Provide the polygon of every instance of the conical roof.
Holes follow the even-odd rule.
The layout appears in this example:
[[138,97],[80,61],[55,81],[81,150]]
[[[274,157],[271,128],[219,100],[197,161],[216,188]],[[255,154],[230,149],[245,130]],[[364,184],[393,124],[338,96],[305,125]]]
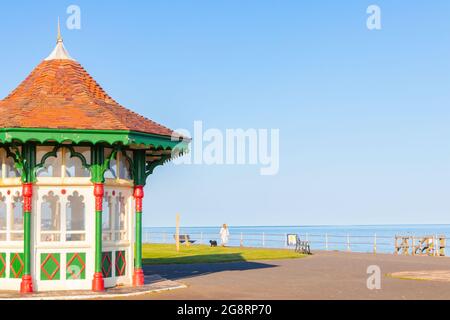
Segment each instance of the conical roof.
[[77,61],[71,58],[64,46],[62,40],[59,35],[56,47],[48,58],[41,62],[21,84],[3,100],[0,101],[0,114],[5,115],[0,118],[0,131],[19,129],[35,129],[56,130],[65,129],[78,131],[86,130],[123,132],[132,132],[140,136],[150,135],[168,139],[175,134],[173,131],[122,106],[110,97]]

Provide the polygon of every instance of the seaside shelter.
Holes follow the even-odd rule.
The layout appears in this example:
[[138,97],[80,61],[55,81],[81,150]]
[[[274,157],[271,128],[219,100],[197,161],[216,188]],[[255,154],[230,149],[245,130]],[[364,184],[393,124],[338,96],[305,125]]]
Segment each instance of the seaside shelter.
[[142,286],[145,278],[142,269],[142,204],[146,181],[155,168],[188,151],[189,140],[171,130],[125,108],[111,98],[76,60],[69,56],[58,29],[57,45],[53,52],[33,70],[21,84],[0,103],[0,222],[0,290],[16,290],[25,293],[64,290],[88,290],[99,291],[120,285]]

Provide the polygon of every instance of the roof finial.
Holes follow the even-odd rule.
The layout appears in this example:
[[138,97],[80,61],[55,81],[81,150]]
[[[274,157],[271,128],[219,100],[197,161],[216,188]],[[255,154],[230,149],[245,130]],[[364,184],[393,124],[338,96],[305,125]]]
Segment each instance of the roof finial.
[[58,31],[57,38],[57,43],[60,42],[64,41],[63,40],[61,34],[60,22],[60,18],[58,16],[58,29],[57,33]]
[[55,48],[51,54],[45,60],[45,61],[54,60],[73,60],[65,48],[63,43],[63,39],[61,33],[60,19],[58,16],[57,40],[57,43]]

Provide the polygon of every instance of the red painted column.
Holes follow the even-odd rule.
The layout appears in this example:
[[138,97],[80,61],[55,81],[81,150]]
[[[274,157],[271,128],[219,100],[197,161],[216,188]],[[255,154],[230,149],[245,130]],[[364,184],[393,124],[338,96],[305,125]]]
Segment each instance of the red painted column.
[[33,283],[31,273],[31,218],[32,206],[33,186],[32,182],[23,184],[23,192],[22,190],[23,199],[24,228],[24,273],[21,284],[20,291],[22,294],[33,293]]
[[145,281],[144,280],[144,273],[142,267],[142,218],[143,206],[142,204],[144,196],[144,191],[143,186],[135,186],[134,192],[134,196],[136,204],[136,228],[135,251],[135,268],[133,278],[133,286],[143,286]]
[[104,187],[104,183],[96,183],[94,186],[94,191],[96,212],[95,235],[95,270],[92,287],[92,290],[96,292],[100,292],[105,290],[103,274],[102,273],[102,219],[103,207]]

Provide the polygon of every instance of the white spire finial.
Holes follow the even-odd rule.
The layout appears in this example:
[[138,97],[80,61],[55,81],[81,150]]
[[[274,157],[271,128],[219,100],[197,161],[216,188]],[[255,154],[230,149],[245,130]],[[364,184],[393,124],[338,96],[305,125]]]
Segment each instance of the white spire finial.
[[61,34],[60,19],[58,16],[57,40],[57,43],[55,48],[51,54],[45,60],[45,61],[54,60],[73,60],[65,48],[63,43],[63,39]]
[[57,36],[57,43],[60,42],[64,41],[63,40],[61,34],[60,22],[60,18],[58,16],[58,21]]

